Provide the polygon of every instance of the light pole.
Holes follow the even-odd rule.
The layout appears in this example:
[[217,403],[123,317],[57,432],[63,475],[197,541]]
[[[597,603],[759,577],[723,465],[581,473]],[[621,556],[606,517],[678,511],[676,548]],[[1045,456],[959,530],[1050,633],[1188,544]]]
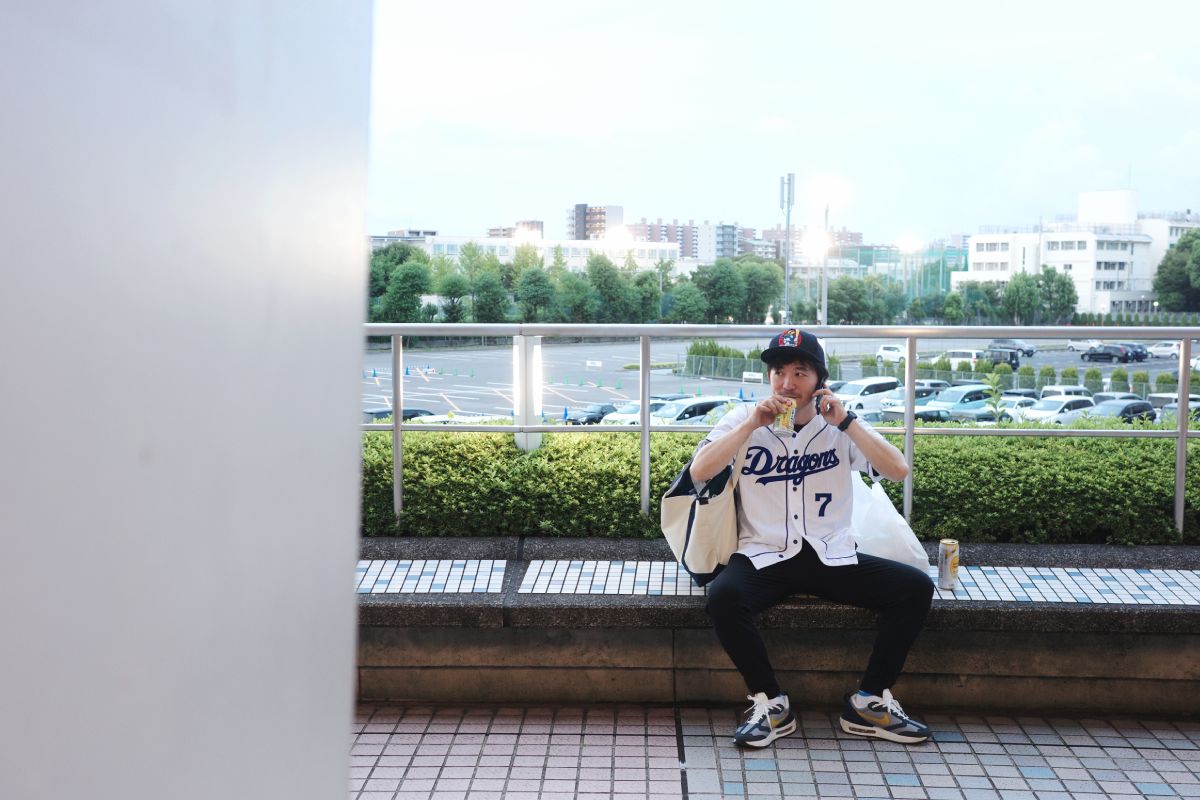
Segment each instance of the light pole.
[[820,321],[822,325],[828,325],[828,313],[827,309],[828,299],[827,258],[828,250],[830,246],[828,228],[829,207],[827,203],[825,208],[824,223],[824,227],[822,239],[822,251],[820,284],[821,288],[821,314]]
[[792,252],[791,239],[791,212],[794,201],[794,173],[788,173],[785,177],[781,176],[780,183],[780,209],[786,211],[785,222],[785,236],[784,271],[785,275],[784,298],[784,306],[781,316],[781,321],[786,324],[790,322],[790,264]]

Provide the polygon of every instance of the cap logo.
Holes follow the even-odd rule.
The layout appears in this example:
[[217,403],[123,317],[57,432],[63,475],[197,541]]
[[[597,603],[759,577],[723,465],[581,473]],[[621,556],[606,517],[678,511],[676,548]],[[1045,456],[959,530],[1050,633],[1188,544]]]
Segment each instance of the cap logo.
[[797,343],[798,333],[797,329],[789,329],[778,335],[776,342],[776,346],[781,347],[796,347]]

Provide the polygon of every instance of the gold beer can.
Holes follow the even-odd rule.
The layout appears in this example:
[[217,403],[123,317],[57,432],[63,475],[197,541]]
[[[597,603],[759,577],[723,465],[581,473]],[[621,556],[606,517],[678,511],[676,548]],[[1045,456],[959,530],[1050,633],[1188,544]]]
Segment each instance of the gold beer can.
[[785,402],[788,408],[776,415],[775,421],[773,426],[776,430],[781,431],[792,432],[794,428],[797,407],[794,399],[786,397]]
[[956,584],[959,561],[959,541],[952,539],[941,539],[939,547],[938,570],[938,587],[945,590],[953,590]]

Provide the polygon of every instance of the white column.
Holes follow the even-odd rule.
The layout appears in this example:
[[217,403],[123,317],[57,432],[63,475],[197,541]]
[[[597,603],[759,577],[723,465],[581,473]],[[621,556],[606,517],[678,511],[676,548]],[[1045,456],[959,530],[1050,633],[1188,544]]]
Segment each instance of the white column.
[[345,796],[354,681],[355,602],[350,589],[357,544],[360,444],[358,398],[365,282],[365,203],[371,4],[362,0],[307,0],[286,4],[162,0],[46,3],[18,0],[0,5],[0,270],[0,450],[0,797],[27,800],[58,798],[210,800],[214,798],[327,798]]

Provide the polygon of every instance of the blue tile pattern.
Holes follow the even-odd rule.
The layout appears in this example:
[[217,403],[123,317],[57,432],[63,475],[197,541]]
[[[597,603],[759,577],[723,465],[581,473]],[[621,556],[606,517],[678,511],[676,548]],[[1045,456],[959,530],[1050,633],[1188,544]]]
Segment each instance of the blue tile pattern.
[[356,569],[354,586],[358,594],[429,593],[501,593],[507,561],[503,560],[468,560],[360,560]]
[[[936,590],[935,600],[974,600],[1034,602],[1169,605],[1200,605],[1200,572],[1191,570],[1120,569],[1058,567],[1008,567],[960,566],[958,584],[954,590]],[[549,594],[593,594],[703,596],[704,590],[694,585],[686,572],[675,562],[651,561],[535,560],[530,562],[519,589],[520,593]],[[937,567],[929,567],[929,575],[936,581]]]
[[535,560],[530,562],[519,589],[519,593],[548,594],[611,594],[657,596],[673,596],[704,595],[704,589],[695,586],[687,572],[675,562],[657,561]]

